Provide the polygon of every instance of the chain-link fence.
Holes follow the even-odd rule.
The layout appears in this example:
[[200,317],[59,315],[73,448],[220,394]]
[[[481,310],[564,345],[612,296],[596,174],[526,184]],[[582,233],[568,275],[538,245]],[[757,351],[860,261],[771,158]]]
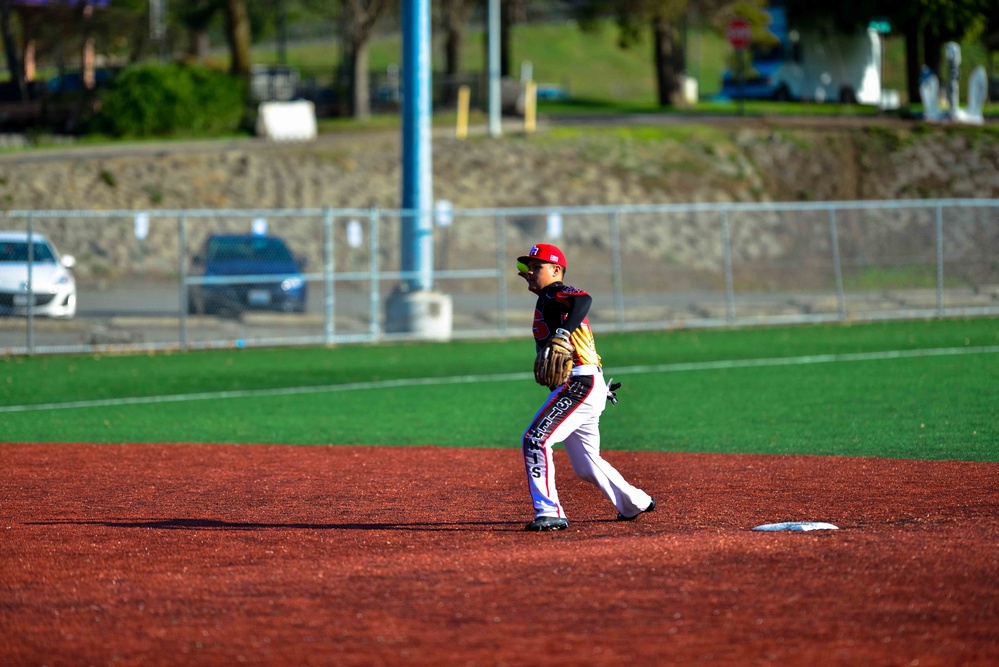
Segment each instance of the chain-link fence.
[[[515,258],[539,241],[559,244],[569,261],[566,281],[595,295],[590,320],[596,331],[999,314],[999,200],[908,200],[904,201],[771,204],[704,204],[649,206],[541,208],[436,211],[433,229],[433,287],[451,299],[453,338],[529,335],[534,297],[516,273]],[[0,234],[0,351],[6,354],[367,342],[407,336],[386,326],[386,305],[416,273],[403,271],[402,219],[412,213],[396,210],[284,209],[278,210],[72,211],[7,211]]]

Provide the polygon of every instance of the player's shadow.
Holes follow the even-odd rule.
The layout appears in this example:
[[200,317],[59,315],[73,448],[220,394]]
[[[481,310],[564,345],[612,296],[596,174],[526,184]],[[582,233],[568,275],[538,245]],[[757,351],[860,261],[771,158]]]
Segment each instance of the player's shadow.
[[27,522],[26,525],[47,526],[73,525],[133,529],[176,530],[212,530],[235,531],[284,530],[386,530],[409,531],[479,531],[503,529],[520,529],[521,524],[499,521],[383,523],[373,522],[369,523],[353,522],[344,523],[270,522],[234,522],[214,519],[192,518],[170,518],[164,519],[118,520],[114,519],[98,520],[59,520]]

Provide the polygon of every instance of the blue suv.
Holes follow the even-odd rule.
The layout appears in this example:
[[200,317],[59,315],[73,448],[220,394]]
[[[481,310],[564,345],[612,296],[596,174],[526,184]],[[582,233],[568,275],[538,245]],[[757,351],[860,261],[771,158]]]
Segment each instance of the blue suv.
[[200,276],[190,281],[188,292],[188,312],[192,314],[216,314],[237,316],[246,310],[267,310],[285,312],[304,312],[306,307],[307,287],[302,271],[306,263],[305,257],[294,257],[283,239],[275,236],[244,234],[219,234],[208,237],[202,251],[194,256],[192,273]]

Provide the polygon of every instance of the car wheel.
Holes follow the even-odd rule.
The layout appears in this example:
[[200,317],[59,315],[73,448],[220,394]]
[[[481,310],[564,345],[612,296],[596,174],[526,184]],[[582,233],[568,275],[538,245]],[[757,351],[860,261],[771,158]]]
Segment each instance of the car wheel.
[[237,292],[233,290],[229,290],[225,294],[221,295],[217,301],[212,302],[209,311],[221,317],[235,319],[240,319],[243,311],[243,305]]
[[789,89],[786,84],[781,84],[774,93],[773,97],[774,101],[782,102],[791,100],[791,97]]

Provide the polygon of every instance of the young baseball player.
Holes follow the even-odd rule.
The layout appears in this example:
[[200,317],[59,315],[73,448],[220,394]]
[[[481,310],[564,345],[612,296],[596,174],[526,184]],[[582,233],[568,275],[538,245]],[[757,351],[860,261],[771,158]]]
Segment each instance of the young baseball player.
[[536,518],[525,526],[528,531],[564,530],[569,524],[556,490],[552,446],[559,442],[563,442],[575,474],[598,487],[618,510],[617,520],[632,521],[643,513],[655,511],[656,501],[645,492],[629,484],[618,471],[600,456],[599,420],[609,398],[616,403],[613,391],[618,385],[609,385],[603,378],[601,363],[587,317],[593,297],[583,291],[565,284],[566,261],[561,249],[549,244],[537,244],[526,255],[518,258],[519,275],[526,280],[529,290],[538,296],[535,308],[533,330],[536,346],[535,380],[550,389],[550,394],[523,434],[523,455]]

